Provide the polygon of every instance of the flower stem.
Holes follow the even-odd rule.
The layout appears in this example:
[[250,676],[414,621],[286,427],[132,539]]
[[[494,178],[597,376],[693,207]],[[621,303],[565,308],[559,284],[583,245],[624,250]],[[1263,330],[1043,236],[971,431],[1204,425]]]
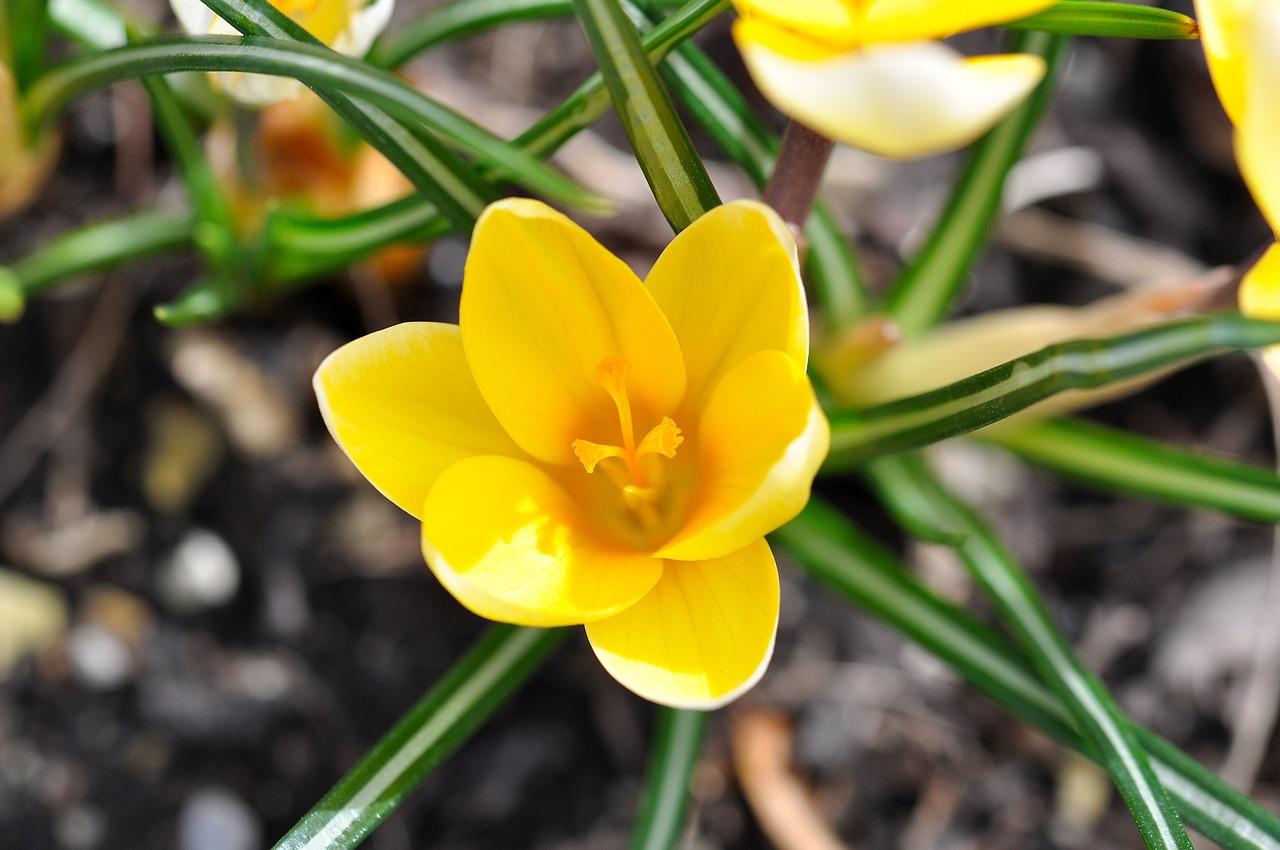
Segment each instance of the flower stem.
[[773,172],[764,193],[764,201],[775,209],[801,240],[804,224],[814,203],[825,167],[834,145],[834,142],[795,120],[790,120],[785,129]]

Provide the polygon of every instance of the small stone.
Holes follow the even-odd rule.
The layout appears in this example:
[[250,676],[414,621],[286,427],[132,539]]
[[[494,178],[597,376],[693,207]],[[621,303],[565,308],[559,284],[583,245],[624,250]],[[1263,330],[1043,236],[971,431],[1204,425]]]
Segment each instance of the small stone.
[[156,590],[158,596],[173,612],[181,614],[195,614],[225,605],[235,596],[240,584],[240,565],[233,551],[221,537],[209,530],[193,529],[183,537],[158,574]]
[[54,833],[59,845],[67,850],[92,850],[100,845],[106,832],[107,822],[105,813],[96,806],[86,805],[76,805],[66,809],[59,814],[54,823]]
[[136,669],[133,653],[123,638],[106,627],[93,624],[80,624],[71,631],[68,648],[73,676],[82,684],[94,690],[111,690],[122,686],[131,679]]
[[242,800],[224,788],[214,787],[199,791],[188,799],[180,814],[178,824],[178,850],[258,850],[261,845],[261,827],[253,810]]

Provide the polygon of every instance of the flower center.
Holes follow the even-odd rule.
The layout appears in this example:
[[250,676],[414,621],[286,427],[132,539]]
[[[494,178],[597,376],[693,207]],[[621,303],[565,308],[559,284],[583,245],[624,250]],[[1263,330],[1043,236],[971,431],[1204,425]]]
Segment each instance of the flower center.
[[626,389],[626,378],[629,367],[628,361],[621,356],[608,355],[595,367],[594,378],[611,397],[618,413],[622,441],[621,445],[602,444],[576,438],[570,446],[588,473],[594,473],[599,465],[620,490],[625,504],[646,526],[652,528],[660,522],[657,507],[663,484],[661,467],[650,463],[647,469],[641,461],[646,455],[655,454],[674,459],[677,447],[685,441],[671,417],[665,417],[637,443],[631,408]]

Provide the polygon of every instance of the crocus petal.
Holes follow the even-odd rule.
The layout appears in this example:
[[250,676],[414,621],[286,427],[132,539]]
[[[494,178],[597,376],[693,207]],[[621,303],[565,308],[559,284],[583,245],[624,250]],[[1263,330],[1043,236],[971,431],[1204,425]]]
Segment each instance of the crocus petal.
[[1242,175],[1273,231],[1280,233],[1280,159],[1277,155],[1277,142],[1280,138],[1280,3],[1276,0],[1259,0],[1248,20],[1244,63],[1245,73],[1245,103],[1235,134],[1236,155]]
[[612,615],[636,602],[652,588],[663,572],[663,562],[642,554],[609,546],[581,513],[576,503],[556,482],[534,464],[505,457],[475,457],[459,461],[440,475],[427,498],[423,514],[423,548],[428,564],[442,584],[465,606],[480,616],[499,621],[545,627],[583,623]]
[[908,41],[941,38],[961,32],[1020,19],[1039,12],[1051,6],[1057,0],[983,0],[979,2],[957,2],[953,0],[869,0],[865,4],[864,41],[869,43],[883,41]]
[[699,460],[698,479],[684,527],[657,552],[657,557],[682,560],[700,560],[730,553],[795,517],[808,500],[812,480],[829,447],[829,427],[802,368],[790,357],[776,350],[753,354],[728,373],[713,391],[698,427]]
[[385,30],[395,9],[395,0],[372,0],[374,1],[353,12],[348,27],[332,42],[333,49],[348,56],[361,57],[367,53],[374,40]]
[[858,31],[858,19],[850,5],[842,0],[734,0],[735,9],[747,20],[758,22],[775,30],[789,32],[807,40],[825,42],[833,46],[839,45],[852,46],[861,43]]
[[695,404],[705,403],[703,395],[716,385],[726,372],[750,355],[763,350],[781,350],[802,364],[806,363],[809,343],[809,320],[794,238],[786,225],[772,209],[754,201],[739,201],[714,208],[676,236],[658,259],[645,282],[676,334],[688,372],[686,399]]
[[[1248,317],[1280,322],[1280,245],[1272,245],[1258,262],[1244,275],[1239,292],[1239,303],[1241,312]],[[1274,375],[1280,376],[1280,346],[1270,346],[1262,352],[1262,360]]]
[[406,323],[370,334],[341,347],[324,359],[313,380],[323,416],[335,440],[370,482],[401,508],[420,519],[424,502],[439,474],[459,460],[476,455],[523,455],[493,417],[475,385],[466,362],[458,326],[433,323]]
[[968,58],[938,42],[879,44],[829,59],[802,61],[785,55],[752,38],[752,30],[740,19],[734,25],[734,36],[755,82],[769,99],[784,112],[829,137],[887,157],[906,159],[939,153],[969,144],[1018,105],[1043,77],[1046,67],[1041,57],[1022,54]]
[[779,611],[779,580],[772,553],[763,539],[757,539],[740,550],[720,558],[695,562],[668,562],[660,580],[644,598],[613,617],[586,624],[587,637],[605,669],[621,683],[645,699],[678,708],[712,710],[735,699],[760,680],[772,654]]
[[619,443],[619,418],[614,403],[595,377],[596,368],[611,354],[628,360],[626,385],[638,429],[646,430],[674,411],[685,393],[685,370],[676,338],[655,301],[631,270],[572,221],[538,201],[510,198],[491,205],[478,221],[467,261],[460,310],[466,354],[482,394],[502,425],[520,446],[543,462],[576,465],[571,446],[575,438],[608,445]]
[[908,41],[941,38],[964,31],[1023,18],[1048,8],[1056,0],[987,0],[975,3],[965,3],[954,0],[864,0],[858,4],[839,0],[735,0],[735,5],[743,17],[755,18],[826,43],[844,42],[853,47],[884,41]]
[[1241,312],[1247,317],[1271,321],[1280,321],[1280,244],[1273,244],[1266,252],[1261,259],[1250,268],[1242,280],[1239,292],[1239,304]]
[[1245,12],[1256,4],[1257,0],[1195,0],[1195,8],[1201,43],[1204,48],[1211,76],[1220,100],[1231,121],[1238,124],[1244,108],[1245,90],[1245,72],[1242,40],[1244,36],[1242,25]]

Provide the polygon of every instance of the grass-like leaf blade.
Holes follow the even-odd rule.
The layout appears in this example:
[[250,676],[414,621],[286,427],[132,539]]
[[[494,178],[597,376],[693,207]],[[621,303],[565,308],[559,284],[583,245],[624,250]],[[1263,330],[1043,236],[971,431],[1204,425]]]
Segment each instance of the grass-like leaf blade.
[[1026,460],[1068,477],[1109,490],[1145,496],[1179,505],[1209,508],[1239,517],[1270,523],[1280,523],[1280,475],[1272,470],[1171,445],[1084,420],[1066,419],[1031,423],[985,435],[990,442],[1010,450]]
[[38,294],[64,280],[155,255],[190,248],[194,243],[195,219],[187,212],[164,209],[151,209],[121,217],[101,221],[58,235],[8,268],[25,298]]
[[697,760],[704,734],[708,716],[706,712],[660,708],[654,742],[650,750],[650,761],[640,812],[630,846],[632,850],[674,850],[683,833],[688,806],[690,777]]
[[275,850],[346,850],[357,846],[436,765],[452,752],[535,670],[568,631],[494,625],[477,644],[308,814],[275,845]]
[[1102,0],[1062,0],[1038,14],[1002,25],[1010,29],[1043,31],[1065,35],[1164,40],[1194,39],[1199,37],[1199,29],[1195,20],[1187,15],[1157,7]]
[[[1068,746],[1096,759],[1096,752],[1081,739],[1066,708],[1039,680],[1022,656],[1007,640],[966,612],[936,596],[913,578],[892,553],[873,541],[832,508],[814,498],[797,519],[773,533],[770,540],[792,555],[815,579],[897,629],[944,661],[971,683],[1007,709]],[[1131,730],[1149,754],[1153,767],[1188,824],[1229,850],[1280,850],[1280,820],[1233,788],[1168,741],[1132,722]]]
[[457,0],[439,8],[431,10],[394,32],[385,35],[376,42],[366,59],[371,64],[385,68],[396,68],[418,53],[445,42],[509,23],[570,15],[574,10],[572,0]]
[[681,231],[705,212],[721,202],[683,124],[680,120],[659,75],[645,50],[638,32],[617,0],[574,0],[576,9],[631,147],[661,209],[675,231]]
[[910,529],[929,528],[931,537],[951,544],[998,613],[1004,626],[1016,635],[1033,668],[1055,691],[1086,740],[1090,742],[1125,802],[1146,845],[1153,850],[1193,850],[1185,829],[1126,719],[1103,684],[1083,667],[1066,639],[1054,623],[1037,591],[985,521],[942,486],[918,455],[911,454],[879,459],[869,466],[870,477],[883,501]]
[[916,448],[988,426],[1055,394],[1070,389],[1091,389],[1235,349],[1247,349],[1280,343],[1280,324],[1243,318],[1237,314],[1224,314],[1163,324],[1106,340],[1076,340],[1057,344],[929,392],[856,411],[837,411],[831,414],[832,432],[831,450],[824,468],[830,471],[850,468],[872,457]]

